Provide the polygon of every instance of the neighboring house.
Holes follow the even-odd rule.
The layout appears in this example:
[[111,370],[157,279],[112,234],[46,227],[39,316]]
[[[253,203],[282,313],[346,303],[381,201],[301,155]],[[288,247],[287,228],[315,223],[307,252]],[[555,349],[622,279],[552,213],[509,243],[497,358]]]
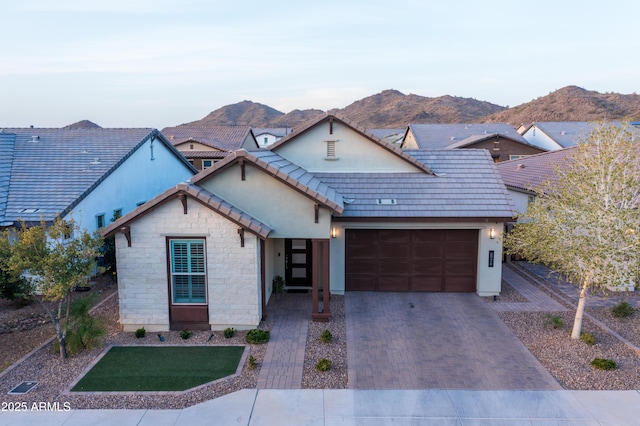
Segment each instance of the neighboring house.
[[385,141],[396,146],[400,147],[402,143],[406,130],[406,128],[384,128],[382,129],[367,129],[368,132]]
[[518,130],[526,140],[531,144],[549,151],[571,147],[576,145],[587,137],[596,123],[590,122],[535,122],[526,127],[522,127]]
[[252,128],[253,133],[257,142],[260,147],[265,148],[273,144],[285,136],[292,132],[292,128],[286,127],[281,128]]
[[574,147],[569,148],[552,151],[515,160],[498,163],[496,166],[509,193],[516,209],[520,213],[526,211],[529,203],[535,200],[537,188],[546,181],[554,177],[556,169],[563,165],[574,151]]
[[196,171],[186,160],[156,129],[48,129],[32,128],[8,129],[0,129],[0,227],[16,227],[23,221],[30,223],[49,222],[60,216],[65,219],[74,219],[78,226],[91,232],[107,225],[115,213],[126,214],[155,196],[168,186],[189,179]]
[[501,289],[501,232],[504,222],[512,220],[513,208],[506,190],[486,150],[440,150],[404,151],[383,141],[341,117],[327,114],[315,119],[273,145],[270,150],[238,150],[186,182],[169,189],[104,229],[106,235],[116,235],[121,323],[126,331],[144,327],[148,330],[255,328],[263,318],[272,290],[272,280],[278,275],[285,277],[286,289],[309,290],[312,301],[312,319],[329,319],[329,293],[340,294],[350,291],[411,291],[474,292],[485,297],[499,294]]
[[546,151],[529,143],[508,124],[410,124],[407,129],[401,145],[403,149],[484,149],[488,151],[495,162],[511,160],[526,156],[540,153]]
[[215,163],[237,149],[255,149],[259,147],[250,126],[194,126],[184,125],[181,126],[163,128],[162,133],[187,159],[197,170],[201,171],[210,167]]

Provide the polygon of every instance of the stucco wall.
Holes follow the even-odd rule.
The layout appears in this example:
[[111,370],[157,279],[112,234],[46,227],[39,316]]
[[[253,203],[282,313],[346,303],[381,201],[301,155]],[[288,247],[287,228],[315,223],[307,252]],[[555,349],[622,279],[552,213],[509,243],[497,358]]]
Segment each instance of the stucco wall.
[[181,202],[176,199],[170,201],[137,220],[131,227],[132,246],[128,248],[126,238],[121,234],[117,234],[118,281],[120,304],[120,319],[125,331],[132,331],[144,326],[147,331],[165,331],[169,329],[169,315],[168,311],[169,293],[167,263],[167,237],[173,236],[206,238],[209,321],[213,330],[228,328],[246,329],[258,326],[261,316],[259,264],[259,240],[253,234],[245,233],[245,247],[241,247],[237,225],[192,199],[188,199],[188,214],[184,216]]
[[[427,223],[423,224],[415,223],[379,223],[333,223],[337,230],[336,238],[331,239],[330,246],[331,265],[330,276],[331,292],[335,294],[344,294],[345,290],[345,228],[353,229],[479,229],[477,277],[477,294],[484,296],[491,296],[499,294],[501,287],[502,241],[502,223],[445,223],[441,224],[435,223]],[[494,267],[488,267],[489,250],[494,250]],[[490,228],[495,229],[495,239],[490,238]]]
[[[415,172],[419,169],[379,146],[370,140],[338,122],[333,123],[333,134],[329,134],[329,123],[325,123],[311,129],[302,135],[277,150],[279,154],[302,167],[310,172]],[[327,142],[330,140],[336,141],[335,146],[337,159],[327,161]]]
[[266,174],[249,163],[245,167],[245,181],[241,180],[240,166],[234,166],[227,169],[218,174],[214,178],[199,184],[204,188],[222,198],[238,208],[271,227],[273,231],[269,234],[269,238],[329,238],[331,218],[330,211],[320,206],[318,223],[315,223],[314,201],[296,190]]
[[530,194],[513,190],[508,188],[508,192],[512,200],[516,210],[519,213],[525,212],[527,210],[529,202],[529,198]]
[[543,132],[538,129],[533,125],[529,130],[522,135],[531,145],[537,146],[549,151],[561,149],[562,147],[551,138]]
[[153,161],[151,155],[151,139],[140,147],[77,206],[65,218],[73,217],[80,227],[84,228],[91,232],[97,230],[97,215],[104,214],[105,218],[105,225],[109,223],[115,209],[122,209],[123,215],[135,209],[138,203],[147,201],[172,186],[191,178],[193,174],[181,160],[163,144],[157,140],[153,141]]

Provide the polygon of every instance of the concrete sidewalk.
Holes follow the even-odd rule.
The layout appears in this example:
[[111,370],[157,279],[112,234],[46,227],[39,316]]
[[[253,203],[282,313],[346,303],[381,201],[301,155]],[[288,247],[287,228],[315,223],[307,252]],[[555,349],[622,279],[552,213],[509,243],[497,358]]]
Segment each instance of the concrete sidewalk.
[[120,426],[137,425],[278,425],[379,425],[402,424],[477,425],[548,425],[552,424],[573,425],[639,425],[640,391],[505,391],[417,390],[268,390],[244,390],[182,410],[73,410],[66,412],[0,412],[0,423],[5,426],[38,424],[55,426],[116,425]]

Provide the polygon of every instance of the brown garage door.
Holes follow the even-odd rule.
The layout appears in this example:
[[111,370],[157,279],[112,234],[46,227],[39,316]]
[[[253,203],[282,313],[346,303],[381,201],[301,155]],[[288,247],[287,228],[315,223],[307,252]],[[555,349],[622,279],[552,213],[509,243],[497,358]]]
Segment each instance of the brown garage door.
[[345,255],[346,291],[397,291],[474,292],[476,288],[478,230],[348,230],[346,232],[346,250]]

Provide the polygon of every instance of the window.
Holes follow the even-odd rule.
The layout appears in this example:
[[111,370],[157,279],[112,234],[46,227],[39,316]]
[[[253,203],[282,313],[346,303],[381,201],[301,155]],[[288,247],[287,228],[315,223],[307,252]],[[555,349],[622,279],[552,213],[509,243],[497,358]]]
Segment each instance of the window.
[[203,170],[212,166],[213,162],[212,160],[203,160],[202,162]]
[[97,224],[97,228],[99,229],[104,227],[105,225],[105,215],[103,214],[99,214],[97,215],[96,216]]
[[327,148],[325,160],[337,160],[338,158],[336,154],[336,140],[328,140],[327,142],[326,140]]
[[264,145],[268,145],[268,137],[264,137],[263,143]]
[[527,155],[510,155],[509,158],[509,160],[515,160],[521,158],[527,157]]
[[112,222],[122,217],[122,209],[120,208],[113,210],[113,215],[111,219]]
[[172,294],[172,303],[177,304],[181,303],[202,304],[207,303],[206,296],[205,240],[199,239],[187,240],[177,239],[170,241],[171,280]]
[[534,202],[535,201],[535,197],[533,195],[529,195],[528,198],[528,204],[530,204]]

